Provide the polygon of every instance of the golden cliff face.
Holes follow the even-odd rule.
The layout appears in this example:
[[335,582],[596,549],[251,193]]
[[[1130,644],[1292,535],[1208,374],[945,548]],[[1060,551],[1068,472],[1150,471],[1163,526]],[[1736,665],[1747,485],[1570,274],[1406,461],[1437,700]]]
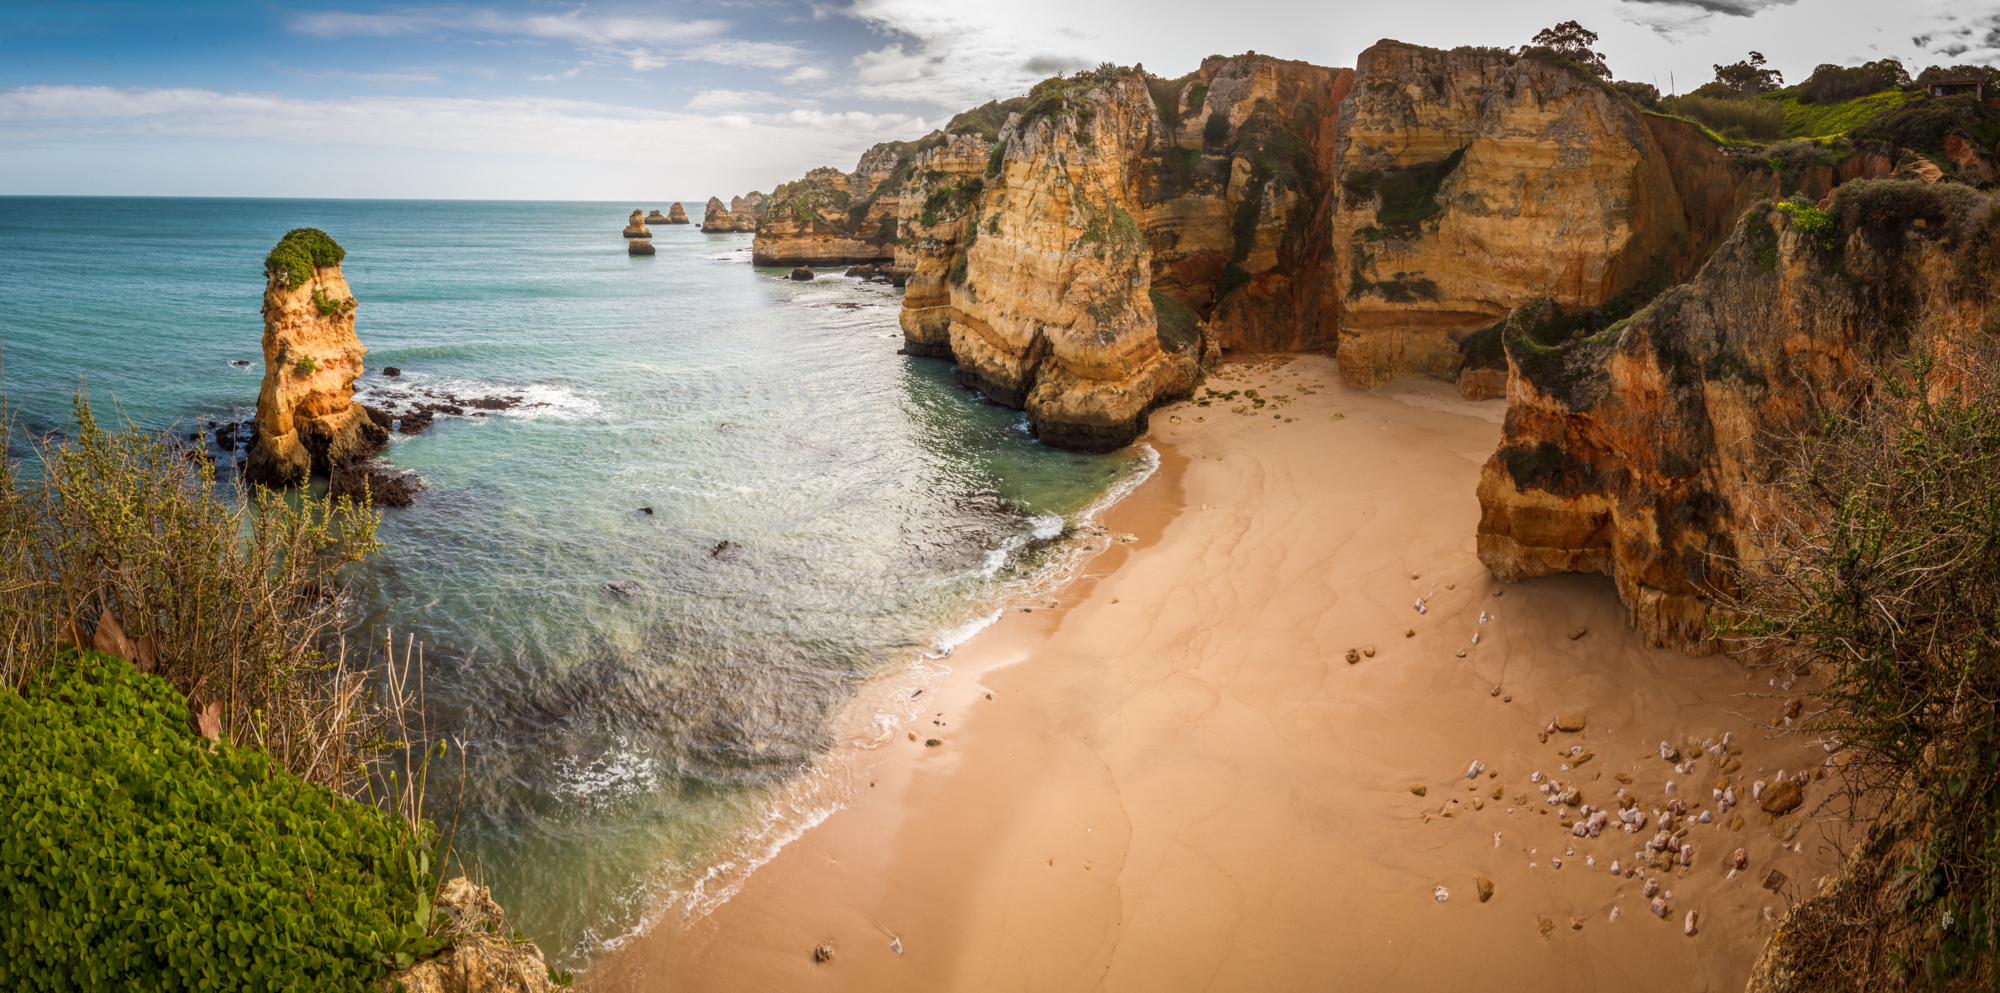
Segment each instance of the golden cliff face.
[[354,381],[362,374],[365,351],[354,332],[354,298],[337,264],[310,267],[311,277],[299,283],[288,272],[275,268],[269,273],[263,307],[265,372],[258,400],[255,434],[245,471],[251,482],[274,487],[300,484],[313,474],[327,474],[336,466],[373,455],[388,443],[387,432],[370,420],[363,408],[352,401]]
[[1653,642],[1701,655],[1718,648],[1707,627],[1712,595],[1733,591],[1729,564],[1737,560],[1736,534],[1754,521],[1760,488],[1773,472],[1756,446],[1803,425],[1814,396],[1830,403],[1872,388],[1881,374],[1922,346],[1947,355],[1953,343],[1991,334],[2000,269],[1993,248],[2000,224],[1990,199],[1962,186],[1863,181],[1840,186],[1828,204],[1832,230],[1807,234],[1813,215],[1764,205],[1751,209],[1694,280],[1666,292],[1638,315],[1596,331],[1541,304],[1511,316],[1504,334],[1509,400],[1502,445],[1482,470],[1477,544],[1481,560],[1503,581],[1575,570],[1612,576],[1635,624]]
[[1570,70],[1538,59],[1490,51],[1447,52],[1382,41],[1360,55],[1353,88],[1341,106],[1336,167],[1341,188],[1332,219],[1335,283],[1342,302],[1338,357],[1348,383],[1372,387],[1402,374],[1454,378],[1461,362],[1458,339],[1501,318],[1527,299],[1546,296],[1567,307],[1590,307],[1629,293],[1646,296],[1690,274],[1750,194],[1757,168],[1734,163],[1710,143],[1688,141],[1683,124],[1650,116]]
[[1353,72],[1254,55],[1208,58],[1197,72],[1178,80],[1149,80],[1160,118],[1140,220],[1151,249],[1153,286],[1207,316],[1209,329],[1221,347],[1254,351],[1293,351],[1332,347],[1338,325],[1340,300],[1334,291],[1330,227],[1337,110],[1352,84]]
[[[953,268],[984,189],[993,143],[978,133],[944,134],[939,132],[919,144],[927,146],[910,160],[911,184],[899,202],[899,228],[902,232],[895,259],[895,270],[905,281],[905,294],[899,319],[905,338],[903,354],[942,359],[952,359],[950,340]],[[956,275],[962,280],[966,271],[961,266]]]
[[1049,444],[1081,450],[1107,450],[1127,444],[1146,429],[1146,413],[1160,402],[1190,392],[1199,376],[1200,340],[1161,335],[1151,298],[1150,249],[1134,211],[1143,211],[1142,190],[1159,119],[1143,73],[1125,70],[1044,82],[1030,95],[1028,108],[1001,134],[1002,148],[982,189],[948,276],[951,301],[949,339],[962,381],[1001,403],[1023,407],[1037,436]]

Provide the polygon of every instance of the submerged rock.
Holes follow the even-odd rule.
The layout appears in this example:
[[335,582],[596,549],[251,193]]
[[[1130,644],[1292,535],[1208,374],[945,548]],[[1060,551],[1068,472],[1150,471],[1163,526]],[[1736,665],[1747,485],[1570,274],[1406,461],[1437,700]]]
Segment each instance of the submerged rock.
[[790,274],[789,278],[796,281],[809,281],[815,278],[813,271],[808,267],[802,265],[794,268]]
[[358,460],[335,467],[329,476],[328,495],[335,497],[344,497],[360,502],[382,506],[405,507],[412,505],[421,485],[416,475],[392,473],[373,463]]

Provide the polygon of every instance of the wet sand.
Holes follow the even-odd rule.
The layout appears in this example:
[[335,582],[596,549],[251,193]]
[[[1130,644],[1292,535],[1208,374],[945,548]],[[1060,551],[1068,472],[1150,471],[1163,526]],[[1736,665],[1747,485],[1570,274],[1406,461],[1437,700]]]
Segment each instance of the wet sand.
[[[667,921],[599,963],[580,984],[596,990],[1435,990],[1466,982],[1493,989],[1740,990],[1785,897],[1758,885],[1774,867],[1790,878],[1790,897],[1835,867],[1834,827],[1808,822],[1786,851],[1747,794],[1749,782],[1821,763],[1819,747],[1755,728],[1783,703],[1770,672],[1644,647],[1605,579],[1580,575],[1500,585],[1475,558],[1476,473],[1498,442],[1501,402],[1467,403],[1442,384],[1399,383],[1371,393],[1340,388],[1331,360],[1306,356],[1281,364],[1230,365],[1209,386],[1292,398],[1290,403],[1232,415],[1232,402],[1160,410],[1151,423],[1162,470],[1106,515],[1108,527],[1137,537],[1095,559],[1054,609],[1016,610],[956,653],[929,714],[850,766],[852,801],[762,866],[730,901],[698,921]],[[1692,824],[1693,867],[1653,873],[1672,895],[1668,921],[1650,915],[1640,879],[1611,875],[1612,859],[1628,866],[1654,829],[1575,839],[1529,778],[1536,771],[1580,788],[1583,802],[1614,806],[1622,772],[1648,812],[1674,796],[1713,811],[1714,756],[1686,775],[1658,757],[1658,744],[1727,733],[1742,747],[1743,828]],[[1583,733],[1540,736],[1559,711],[1588,715]],[[1750,871],[1726,879],[1731,852],[1746,848]],[[1581,744],[1594,758],[1569,772],[1561,756]],[[1699,935],[1682,934],[1686,911],[1701,913]],[[829,941],[835,958],[816,965],[812,949]],[[1479,901],[1475,878],[1493,881],[1491,901]],[[1465,777],[1474,760],[1498,776]]]

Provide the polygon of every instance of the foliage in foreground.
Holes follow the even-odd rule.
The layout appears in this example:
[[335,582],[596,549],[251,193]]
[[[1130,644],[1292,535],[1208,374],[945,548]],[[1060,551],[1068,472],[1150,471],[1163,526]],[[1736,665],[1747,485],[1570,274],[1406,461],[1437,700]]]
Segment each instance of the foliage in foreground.
[[430,913],[429,855],[401,819],[297,779],[254,750],[209,742],[189,732],[190,716],[180,693],[163,680],[96,652],[67,652],[26,679],[19,693],[0,690],[0,792],[11,808],[0,822],[0,988],[15,990],[359,989],[438,941],[424,937]]
[[1746,569],[1744,594],[1734,605],[1749,620],[1734,632],[1819,681],[1819,712],[1803,716],[1797,727],[1844,751],[1851,809],[1921,809],[1923,828],[1887,887],[1851,887],[1831,900],[1803,904],[1786,926],[1793,939],[1815,945],[1796,960],[1815,973],[1797,988],[1847,988],[1887,973],[1936,985],[1984,968],[2000,945],[2000,375],[1990,359],[1959,351],[1949,368],[1916,360],[1877,397],[1827,411],[1788,458],[1780,495],[1751,541],[1761,568]]
[[39,447],[39,473],[24,479],[11,463],[0,462],[0,685],[24,688],[65,641],[89,645],[110,616],[139,647],[140,662],[213,717],[224,741],[262,748],[294,775],[344,793],[358,789],[359,742],[365,717],[364,681],[323,652],[324,637],[337,618],[339,569],[375,548],[376,514],[345,500],[238,490],[232,500],[217,497],[212,466],[201,453],[131,428],[113,434],[98,426],[85,396],[76,397],[74,435]]

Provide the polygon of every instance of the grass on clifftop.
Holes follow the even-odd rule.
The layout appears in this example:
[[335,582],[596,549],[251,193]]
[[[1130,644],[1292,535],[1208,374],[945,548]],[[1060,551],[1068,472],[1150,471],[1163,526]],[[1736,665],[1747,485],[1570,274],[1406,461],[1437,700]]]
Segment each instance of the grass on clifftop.
[[281,285],[295,288],[311,281],[317,268],[339,265],[344,258],[344,251],[330,236],[318,229],[300,228],[289,231],[274,247],[267,256],[265,262],[267,275],[279,277]]
[[1877,114],[1900,106],[1912,96],[1902,90],[1891,89],[1838,103],[1800,103],[1795,96],[1776,97],[1767,95],[1759,99],[1779,107],[1783,114],[1782,136],[1788,138],[1818,138],[1845,134]]

